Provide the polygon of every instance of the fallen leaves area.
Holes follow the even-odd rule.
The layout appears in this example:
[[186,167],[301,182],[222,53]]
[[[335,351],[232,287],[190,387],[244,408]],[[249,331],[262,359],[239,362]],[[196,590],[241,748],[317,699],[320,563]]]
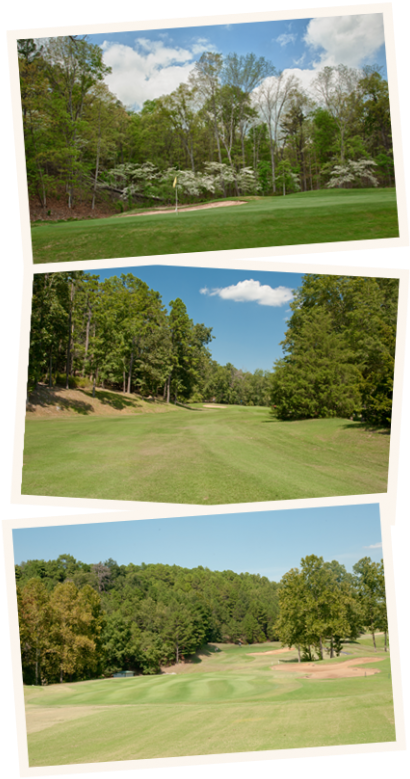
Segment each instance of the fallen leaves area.
[[30,393],[29,400],[26,406],[26,410],[28,418],[56,418],[91,415],[96,416],[103,416],[132,415],[138,413],[153,413],[175,411],[176,407],[172,404],[167,404],[151,397],[143,398],[138,395],[100,389],[96,389],[94,398],[92,392],[92,386],[79,389],[67,389],[57,386],[50,388],[45,385],[38,384],[36,390]]

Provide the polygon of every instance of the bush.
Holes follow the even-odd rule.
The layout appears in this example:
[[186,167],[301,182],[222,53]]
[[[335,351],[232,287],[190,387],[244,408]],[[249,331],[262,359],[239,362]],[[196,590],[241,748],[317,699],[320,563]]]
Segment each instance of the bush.
[[[68,381],[70,389],[83,388],[87,388],[91,386],[91,383],[89,379],[85,377],[74,377],[70,376]],[[62,386],[66,387],[66,378],[65,374],[55,374],[54,381],[55,385]]]

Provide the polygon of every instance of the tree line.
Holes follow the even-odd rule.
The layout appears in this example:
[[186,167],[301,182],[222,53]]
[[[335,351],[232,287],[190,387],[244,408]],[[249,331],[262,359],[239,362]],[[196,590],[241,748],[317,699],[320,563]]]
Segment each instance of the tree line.
[[175,402],[181,401],[270,406],[280,420],[335,417],[359,420],[378,425],[390,426],[392,410],[399,282],[393,278],[306,274],[290,305],[291,315],[282,345],[284,356],[275,362],[272,373],[256,369],[253,373],[236,369],[231,362],[222,367],[211,356],[212,327],[192,321],[181,298],[170,301],[168,313],[159,293],[131,273],[111,277],[101,282],[98,276],[80,271],[34,275],[28,378],[29,393],[41,381],[51,387],[57,384],[67,387],[88,386],[110,388]]
[[138,392],[146,397],[160,397],[166,402],[214,400],[218,402],[251,405],[270,405],[270,373],[258,369],[253,373],[236,369],[231,363],[222,366],[212,359],[208,346],[212,339],[212,327],[191,320],[184,303],[179,297],[169,303],[169,313],[163,304],[160,294],[131,273],[110,277],[101,282],[98,276],[80,271],[57,273],[34,274],[28,376],[29,393],[41,380],[51,388],[58,383],[67,388],[92,384],[94,395],[97,387],[118,389],[126,393]]
[[87,201],[93,211],[98,200],[106,200],[122,210],[125,204],[167,202],[173,197],[172,183],[177,175],[179,197],[182,201],[246,194],[262,195],[313,190],[328,186],[394,186],[394,171],[388,86],[376,66],[359,71],[341,65],[320,70],[307,93],[295,77],[277,71],[272,63],[252,53],[244,55],[204,52],[196,63],[186,83],[181,83],[172,93],[145,102],[140,110],[129,110],[111,93],[103,79],[111,72],[104,63],[101,48],[82,36],[64,36],[56,38],[18,40],[18,52],[28,185],[31,198],[39,201],[46,215],[50,198],[61,199],[71,209],[78,202]]
[[211,571],[201,566],[192,569],[161,564],[119,565],[112,559],[92,565],[77,561],[72,555],[60,555],[55,561],[30,560],[15,567],[23,676],[25,684],[43,684],[109,676],[116,672],[130,670],[140,674],[156,674],[164,666],[189,658],[206,643],[214,642],[254,644],[278,639],[286,646],[297,646],[299,659],[319,659],[340,654],[343,640],[356,640],[364,630],[372,631],[375,648],[375,630],[385,631],[385,646],[387,650],[387,624],[383,564],[372,563],[368,556],[357,562],[351,575],[338,562],[325,563],[323,558],[311,555],[301,560],[301,569],[292,569],[282,579],[279,585],[258,574]]
[[306,274],[290,305],[292,313],[282,345],[284,356],[275,363],[272,379],[271,399],[275,412],[280,419],[293,419],[331,417],[353,418],[376,424],[390,426],[392,410],[399,283],[399,279]]

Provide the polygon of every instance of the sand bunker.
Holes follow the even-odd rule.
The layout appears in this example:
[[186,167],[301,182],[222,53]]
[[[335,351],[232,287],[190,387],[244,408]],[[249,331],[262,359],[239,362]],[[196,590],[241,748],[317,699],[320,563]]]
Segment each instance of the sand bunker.
[[211,403],[204,403],[203,406],[205,408],[222,408],[222,409],[227,407],[226,405]]
[[[224,202],[219,202],[200,205],[178,207],[178,212],[192,211],[231,206],[236,206],[246,204],[247,201],[222,201]],[[175,213],[175,208],[149,210],[137,213],[125,214],[121,214],[121,217],[126,217],[148,215],[153,215]]]
[[333,679],[370,676],[380,672],[380,669],[362,669],[355,667],[363,664],[379,662],[385,658],[377,657],[365,657],[350,660],[332,665],[328,665],[324,666],[313,663],[306,663],[286,665],[277,665],[272,667],[272,670],[276,670],[288,672],[297,673],[303,678],[322,679]]
[[279,654],[295,651],[293,648],[289,648],[285,647],[275,650],[271,650],[263,652],[260,652],[246,653],[250,656],[274,655]]

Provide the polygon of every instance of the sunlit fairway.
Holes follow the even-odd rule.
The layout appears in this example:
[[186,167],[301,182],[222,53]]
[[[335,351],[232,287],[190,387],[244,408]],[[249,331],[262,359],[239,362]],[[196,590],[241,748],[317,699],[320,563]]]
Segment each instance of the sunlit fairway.
[[170,502],[206,505],[385,492],[387,488],[389,437],[386,431],[371,429],[345,419],[334,419],[280,422],[275,419],[268,408],[229,406],[225,408],[173,408],[173,413],[137,413],[124,416],[96,416],[91,413],[73,417],[26,419],[22,492],[26,494],[120,500]]
[[278,648],[279,643],[238,647],[230,645],[209,646],[191,663],[167,669],[168,675],[102,680],[25,688],[26,710],[30,766],[56,765],[190,755],[196,755],[394,741],[395,733],[389,656],[382,651],[383,637],[379,637],[377,654],[364,642],[344,645],[345,656],[317,663],[322,666],[340,664],[348,659],[376,657],[378,662],[360,664],[361,672],[378,669],[374,675],[326,680],[305,679],[296,673],[279,672],[279,662],[297,666],[296,653],[254,656],[248,654]]
[[105,219],[87,220],[58,223],[35,223],[31,232],[34,263],[69,261],[172,254],[263,247],[364,240],[397,237],[399,233],[395,189],[326,190],[294,194],[283,197],[250,198],[244,205],[167,214],[143,215],[120,215]]

